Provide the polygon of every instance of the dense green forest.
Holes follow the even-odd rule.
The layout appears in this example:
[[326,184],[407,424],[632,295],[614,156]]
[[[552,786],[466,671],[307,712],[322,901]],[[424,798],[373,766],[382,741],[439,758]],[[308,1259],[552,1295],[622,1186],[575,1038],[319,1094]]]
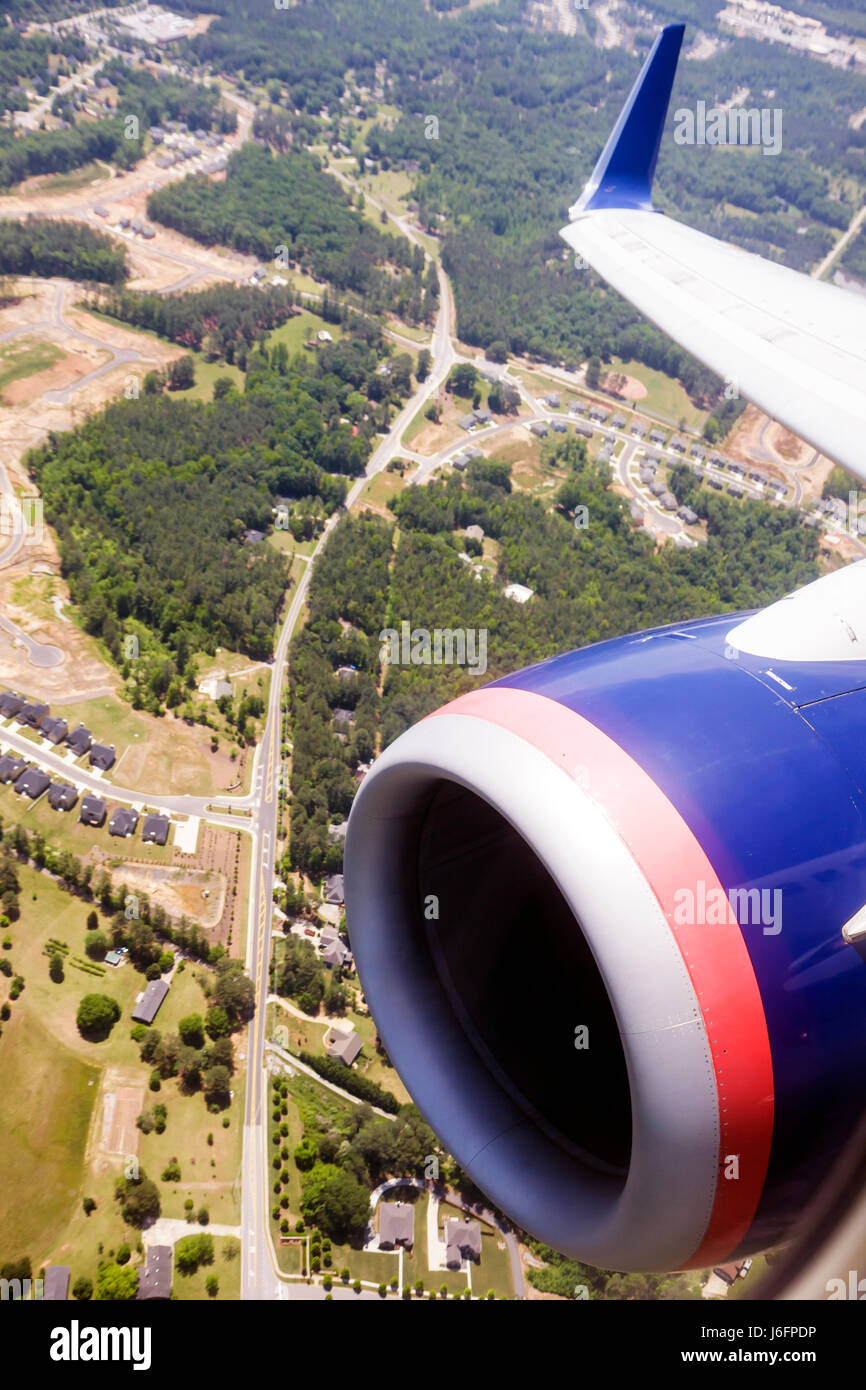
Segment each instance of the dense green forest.
[[71,279],[116,284],[126,279],[128,271],[126,252],[123,245],[79,222],[63,221],[32,216],[22,221],[0,219],[0,274],[9,275],[63,276]]
[[32,176],[66,172],[96,160],[111,161],[123,168],[132,168],[142,154],[142,142],[124,139],[124,120],[116,115],[97,121],[82,120],[72,126],[51,131],[36,131],[14,136],[8,129],[0,130],[0,188],[6,189]]
[[261,287],[219,285],[208,289],[171,295],[127,291],[104,296],[93,302],[105,312],[137,328],[149,330],[191,349],[201,349],[210,360],[219,357],[229,363],[262,340],[265,334],[287,320],[294,311],[292,293],[285,286]]
[[132,114],[138,115],[143,132],[149,127],[167,120],[184,122],[192,129],[201,128],[207,131],[232,132],[238,127],[235,109],[222,104],[219,85],[190,82],[170,72],[155,75],[147,69],[131,66],[117,59],[103,65],[102,73],[117,89],[117,110],[125,116]]
[[[556,233],[598,155],[636,73],[639,59],[620,50],[601,50],[588,40],[526,29],[522,0],[434,14],[419,0],[309,0],[272,18],[216,0],[217,21],[188,45],[189,52],[249,85],[264,87],[271,106],[257,117],[257,131],[276,143],[320,139],[347,142],[378,169],[418,165],[415,194],[422,222],[445,236],[444,261],[455,285],[460,336],[485,348],[493,341],[569,364],[592,356],[629,355],[681,377],[695,399],[716,395],[720,383],[599,283],[591,272],[577,272]],[[755,41],[737,40],[704,62],[681,62],[659,164],[656,198],[662,208],[711,233],[801,269],[815,264],[856,210],[857,200],[840,188],[843,177],[866,181],[866,129],[853,130],[848,119],[864,105],[864,78]],[[671,136],[678,106],[722,102],[746,90],[745,104],[779,106],[784,116],[782,154],[768,159],[749,149],[678,147]],[[706,0],[685,0],[659,16],[679,16],[713,30],[715,7]],[[362,137],[360,122],[376,111],[369,94],[381,79],[384,97],[403,113],[395,124],[376,120]],[[204,0],[188,0],[187,9],[205,9]]]
[[250,143],[230,157],[224,182],[217,183],[195,174],[150,194],[147,211],[151,217],[207,244],[222,243],[271,261],[282,256],[277,264],[296,263],[299,268],[341,289],[355,291],[371,309],[390,308],[414,322],[432,319],[439,289],[434,270],[425,277],[423,252],[402,237],[387,236],[352,209],[348,196],[333,177],[322,171],[317,160],[302,150],[276,154]]
[[[563,651],[651,626],[765,603],[817,576],[817,538],[796,512],[753,501],[740,505],[697,489],[690,469],[679,469],[673,487],[708,519],[708,543],[687,552],[669,545],[658,551],[649,537],[631,524],[626,503],[609,487],[609,471],[587,460],[580,442],[573,438],[549,446],[545,455],[563,477],[558,506],[552,512],[525,492],[513,490],[506,466],[478,462],[464,475],[405,489],[391,504],[401,531],[396,547],[393,524],[373,515],[342,519],[311,575],[310,621],[291,648],[293,757],[290,848],[286,867],[316,876],[339,868],[343,843],[328,834],[328,826],[345,818],[353,800],[357,767],[440,704],[479,683]],[[487,630],[487,667],[482,677],[459,665],[388,665],[380,697],[380,632],[405,622],[426,628]],[[457,556],[466,547],[465,527],[478,524],[500,547],[497,581],[477,580]],[[500,586],[516,580],[536,591],[530,605],[519,605],[501,595]],[[577,530],[570,520],[578,500],[588,508],[589,526]],[[334,724],[334,710],[351,710],[352,724]],[[336,674],[340,667],[355,668],[355,675]]]
[[[222,646],[265,659],[272,651],[275,624],[287,585],[287,557],[265,542],[244,540],[246,530],[268,531],[277,499],[283,499],[293,534],[310,535],[310,521],[328,516],[346,497],[345,475],[363,472],[376,424],[368,417],[356,431],[344,421],[365,388],[381,381],[378,348],[359,335],[319,350],[314,361],[288,359],[284,345],[254,350],[248,360],[245,392],[229,389],[209,404],[175,399],[155,391],[115,404],[71,433],[51,434],[46,444],[28,455],[28,466],[44,497],[46,518],[57,531],[63,570],[86,630],[99,637],[128,680],[128,693],[136,707],[178,706],[195,680],[193,653]],[[378,409],[387,415],[401,400],[393,383]],[[125,638],[137,637],[140,656],[130,662]]]

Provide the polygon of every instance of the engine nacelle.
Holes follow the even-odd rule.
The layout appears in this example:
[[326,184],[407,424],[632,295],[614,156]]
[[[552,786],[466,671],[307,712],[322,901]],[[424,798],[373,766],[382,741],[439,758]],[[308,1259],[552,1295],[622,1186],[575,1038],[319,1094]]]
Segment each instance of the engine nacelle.
[[[729,616],[622,638],[553,659],[459,698],[405,733],[377,761],[356,796],[347,834],[345,869],[348,924],[358,971],[384,1046],[429,1124],[485,1193],[524,1229],[558,1249],[600,1267],[638,1271],[701,1267],[782,1242],[866,1108],[866,950],[841,930],[866,902],[866,663],[860,629],[866,630],[866,567],[858,564],[745,621]],[[827,602],[839,624],[827,636]]]

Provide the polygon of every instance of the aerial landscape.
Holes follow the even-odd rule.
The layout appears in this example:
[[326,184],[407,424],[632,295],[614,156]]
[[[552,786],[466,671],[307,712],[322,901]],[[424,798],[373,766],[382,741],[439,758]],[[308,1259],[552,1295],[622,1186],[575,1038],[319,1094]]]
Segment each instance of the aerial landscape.
[[[0,1299],[68,1303],[76,1321],[133,1326],[175,1300],[206,1307],[264,1302],[591,1301],[692,1307],[676,1355],[773,1300],[866,1298],[866,1206],[853,1178],[866,1110],[866,578],[866,2],[729,0],[171,0],[4,0],[0,29]],[[807,1317],[768,1312],[773,1358],[808,1361],[810,1308]],[[61,1338],[53,1360],[89,1359]]]

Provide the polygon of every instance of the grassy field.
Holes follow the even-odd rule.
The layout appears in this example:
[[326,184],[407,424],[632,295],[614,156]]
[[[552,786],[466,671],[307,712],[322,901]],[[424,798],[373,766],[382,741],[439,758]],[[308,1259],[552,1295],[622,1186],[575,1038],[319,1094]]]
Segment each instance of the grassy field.
[[[237,1251],[238,1243],[233,1237],[214,1237],[214,1260],[212,1264],[200,1266],[194,1274],[181,1274],[175,1269],[173,1276],[173,1297],[180,1301],[225,1301],[240,1300],[241,1258],[239,1251],[231,1258],[226,1254],[229,1247]],[[215,1274],[219,1282],[218,1293],[213,1297],[206,1292],[206,1281],[210,1274]]]
[[[42,1025],[37,1008],[33,1006],[29,979],[23,995],[14,1005],[11,1020],[3,1026],[0,1051],[3,1082],[0,1092],[0,1223],[0,1263],[27,1254],[36,1257],[55,1242],[67,1219],[70,1205],[79,1198],[82,1164],[93,1105],[97,1095],[98,1068],[60,1048]],[[27,971],[19,954],[15,967]]]
[[268,346],[272,347],[279,343],[284,343],[290,356],[298,352],[305,352],[312,357],[314,350],[304,348],[304,342],[320,331],[328,331],[336,342],[344,335],[340,324],[330,324],[318,315],[308,310],[304,311],[288,320],[268,335]]
[[387,508],[390,499],[397,495],[406,487],[411,471],[414,471],[414,465],[410,465],[404,474],[384,470],[376,475],[366,484],[358,499],[359,504],[368,503],[378,507]]
[[101,164],[91,162],[77,169],[54,175],[38,185],[39,194],[52,192],[58,194],[73,191],[84,188],[96,181],[104,181],[111,178],[111,170]]
[[41,341],[29,341],[19,344],[11,343],[0,348],[0,400],[5,389],[17,380],[33,376],[46,370],[64,357],[63,350],[53,343]]
[[633,360],[624,361],[614,356],[605,370],[612,372],[620,372],[633,377],[642,382],[647,388],[647,396],[636,402],[623,403],[623,410],[628,408],[645,409],[676,423],[684,418],[686,428],[700,429],[706,414],[693,405],[680,382]]
[[174,397],[205,401],[212,401],[214,385],[219,378],[228,377],[241,392],[244,388],[245,374],[237,365],[210,361],[199,351],[189,350],[189,355],[193,358],[195,366],[195,385],[189,389],[170,392]]
[[[192,1198],[195,1211],[206,1205],[212,1222],[239,1223],[244,1088],[243,1073],[234,1076],[228,1128],[223,1127],[223,1115],[209,1115],[202,1093],[183,1094],[176,1079],[164,1081],[158,1094],[146,1089],[151,1066],[140,1061],[138,1047],[130,1037],[132,1006],[147,982],[131,965],[93,975],[76,967],[72,958],[85,959],[84,938],[89,904],[64,892],[50,878],[19,865],[21,916],[8,930],[13,943],[6,957],[26,984],[0,1037],[0,1129],[6,1142],[0,1147],[0,1253],[6,1258],[29,1253],[35,1269],[49,1259],[72,1265],[73,1278],[84,1272],[94,1278],[99,1257],[124,1241],[134,1247],[139,1233],[126,1229],[113,1200],[113,1180],[121,1170],[122,1157],[108,1155],[101,1149],[102,1125],[92,1123],[105,1068],[111,1068],[111,1084],[142,1085],[145,1109],[158,1100],[168,1107],[166,1132],[137,1135],[141,1165],[160,1187],[162,1215],[185,1218],[184,1200]],[[202,986],[207,969],[187,963],[176,975],[155,1024],[163,1034],[175,1031],[182,1016],[205,1010],[207,1002]],[[109,994],[120,1004],[121,1016],[106,1040],[95,1042],[82,1038],[74,1022],[78,1001],[88,992]],[[66,943],[63,981],[50,981],[46,949],[49,939]],[[181,1165],[181,1183],[161,1182],[161,1172],[174,1156]],[[81,1207],[82,1196],[93,1196],[98,1206],[88,1218]],[[231,1297],[233,1273],[229,1271],[224,1296]],[[0,996],[7,998],[9,981],[1,977]]]

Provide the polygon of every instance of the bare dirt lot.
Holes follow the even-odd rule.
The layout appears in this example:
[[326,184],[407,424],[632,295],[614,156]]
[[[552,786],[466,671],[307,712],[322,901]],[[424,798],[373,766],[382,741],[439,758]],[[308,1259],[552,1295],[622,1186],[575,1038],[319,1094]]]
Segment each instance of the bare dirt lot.
[[102,1122],[98,1146],[102,1153],[125,1156],[137,1154],[139,1132],[135,1122],[143,1107],[144,1089],[141,1085],[123,1084],[123,1069],[110,1067],[105,1074],[103,1084],[102,1107]]
[[126,865],[123,874],[124,881],[131,890],[137,889],[148,894],[152,902],[163,906],[170,916],[177,919],[185,915],[210,931],[219,926],[225,906],[226,886],[225,876],[213,870],[198,869],[170,866],[155,866],[148,868],[138,865]]
[[599,379],[599,386],[606,394],[630,401],[636,401],[645,398],[648,393],[646,386],[637,379],[622,373],[609,373]]

